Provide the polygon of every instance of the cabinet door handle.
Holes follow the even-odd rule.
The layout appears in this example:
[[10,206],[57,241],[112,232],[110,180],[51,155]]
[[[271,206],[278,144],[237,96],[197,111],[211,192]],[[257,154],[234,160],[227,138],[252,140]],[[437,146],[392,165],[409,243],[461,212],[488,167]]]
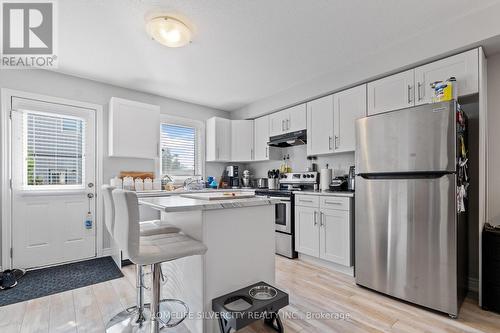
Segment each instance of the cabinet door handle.
[[314,211],[314,219],[313,217],[314,222],[314,226],[317,226],[317,211]]
[[286,131],[285,130],[285,120],[282,120],[282,132]]
[[266,145],[266,156],[265,154],[266,158],[270,157],[268,155],[268,149],[269,149]]
[[338,202],[329,201],[325,201],[326,204],[338,205],[342,205],[342,203]]
[[332,138],[330,135],[328,138],[329,151],[330,150],[332,149],[331,144],[332,146]]
[[290,128],[290,119],[287,119],[286,122],[286,130],[289,130]]
[[412,100],[411,97],[411,85],[408,85],[408,104],[410,104]]
[[334,144],[334,148],[337,149],[338,149],[338,146],[339,136],[335,135],[334,140],[335,140]]
[[421,87],[422,85],[419,81],[417,84],[417,89],[418,101],[422,100],[421,99]]
[[313,203],[313,201],[311,200],[299,199],[299,202],[304,202]]
[[324,225],[324,216],[325,216],[323,212],[320,212],[320,227],[324,227],[325,223]]
[[251,157],[250,157],[253,161],[254,157],[254,150],[252,147],[251,151],[251,155],[250,153]]

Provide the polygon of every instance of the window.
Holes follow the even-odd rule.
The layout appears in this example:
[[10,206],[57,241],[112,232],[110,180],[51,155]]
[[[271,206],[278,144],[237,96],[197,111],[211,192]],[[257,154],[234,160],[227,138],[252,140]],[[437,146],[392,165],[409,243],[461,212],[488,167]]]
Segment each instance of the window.
[[85,146],[84,142],[85,124],[84,120],[72,117],[31,112],[27,112],[23,115],[24,141],[24,157],[25,162],[24,166],[25,176],[24,184],[28,186],[61,185],[83,185],[84,173],[84,155],[83,150]]
[[163,175],[167,174],[171,176],[193,176],[199,174],[197,167],[198,154],[197,149],[197,127],[188,126],[166,123],[161,123],[161,174]]

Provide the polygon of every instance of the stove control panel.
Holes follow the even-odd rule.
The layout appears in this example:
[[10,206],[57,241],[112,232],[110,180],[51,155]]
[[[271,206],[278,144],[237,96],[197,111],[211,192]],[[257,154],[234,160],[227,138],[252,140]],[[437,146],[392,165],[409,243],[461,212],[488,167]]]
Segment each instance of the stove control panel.
[[280,177],[280,183],[283,184],[313,184],[318,183],[319,179],[318,174],[318,172],[300,172],[298,173],[289,173],[281,174]]

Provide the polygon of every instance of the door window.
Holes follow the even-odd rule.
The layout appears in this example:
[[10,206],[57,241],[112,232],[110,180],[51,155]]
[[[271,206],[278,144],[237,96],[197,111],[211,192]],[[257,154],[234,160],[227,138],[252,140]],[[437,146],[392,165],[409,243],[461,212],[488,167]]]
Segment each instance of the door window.
[[24,179],[23,184],[26,189],[59,188],[84,188],[85,152],[85,120],[64,115],[33,112],[29,111],[23,113],[24,147]]

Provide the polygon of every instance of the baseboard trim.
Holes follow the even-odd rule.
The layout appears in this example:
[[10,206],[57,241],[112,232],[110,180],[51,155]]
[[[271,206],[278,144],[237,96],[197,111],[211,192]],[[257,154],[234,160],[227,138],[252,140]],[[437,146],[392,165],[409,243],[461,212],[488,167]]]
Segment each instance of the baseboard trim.
[[350,276],[354,276],[354,267],[348,267],[327,261],[307,255],[299,253],[299,259],[309,263],[313,264],[342,273]]
[[104,248],[102,251],[102,257],[111,256],[115,255],[116,253],[115,254],[115,249],[111,248]]

